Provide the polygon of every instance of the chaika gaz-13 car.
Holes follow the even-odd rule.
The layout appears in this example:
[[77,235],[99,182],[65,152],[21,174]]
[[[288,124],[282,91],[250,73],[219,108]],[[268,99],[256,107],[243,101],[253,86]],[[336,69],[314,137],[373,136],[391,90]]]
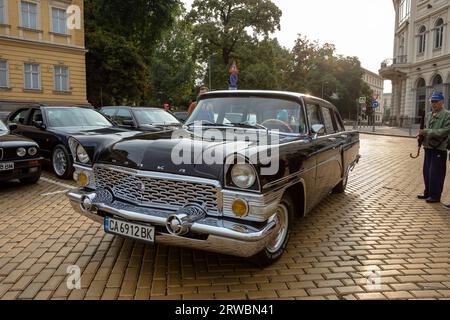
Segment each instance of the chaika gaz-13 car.
[[280,258],[286,248],[295,219],[306,216],[328,193],[343,193],[346,189],[349,173],[359,161],[359,135],[356,131],[346,132],[341,118],[335,106],[319,98],[292,92],[258,91],[218,91],[201,95],[196,108],[183,127],[176,130],[141,134],[125,138],[118,136],[73,136],[69,142],[74,159],[76,179],[81,188],[67,192],[67,196],[76,211],[103,225],[105,232],[149,243],[159,243],[249,258],[260,265],[268,265]]

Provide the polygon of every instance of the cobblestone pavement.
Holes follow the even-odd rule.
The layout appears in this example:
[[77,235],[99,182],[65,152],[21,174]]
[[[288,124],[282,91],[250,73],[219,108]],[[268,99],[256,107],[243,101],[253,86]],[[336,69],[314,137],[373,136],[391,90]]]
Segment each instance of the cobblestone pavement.
[[[306,218],[295,223],[291,240],[282,259],[273,266],[263,269],[237,258],[191,250],[162,246],[154,247],[104,234],[102,227],[73,212],[63,192],[74,183],[57,181],[48,172],[36,186],[22,186],[12,183],[0,187],[0,298],[6,299],[273,299],[450,299],[450,212],[437,205],[429,205],[415,198],[416,194],[422,191],[421,172],[422,160],[410,160],[409,153],[417,151],[414,139],[362,135],[361,162],[351,176],[347,193],[343,195],[330,195]],[[81,268],[81,290],[69,290],[67,286],[67,267],[76,264]],[[450,201],[449,178],[443,200]]]

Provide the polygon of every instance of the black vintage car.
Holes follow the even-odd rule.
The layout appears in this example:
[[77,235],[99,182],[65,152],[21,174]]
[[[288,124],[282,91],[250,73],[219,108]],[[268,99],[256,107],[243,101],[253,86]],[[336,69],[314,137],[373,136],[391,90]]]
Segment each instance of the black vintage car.
[[99,111],[118,126],[127,129],[133,129],[141,131],[154,132],[165,130],[171,130],[182,126],[181,125],[180,121],[170,113],[161,108],[139,107],[117,106],[108,106],[103,108]]
[[0,182],[17,179],[24,184],[34,184],[40,179],[41,173],[41,160],[39,146],[33,141],[26,138],[11,134],[5,124],[0,119]]
[[54,172],[60,178],[67,179],[72,177],[73,172],[72,159],[68,142],[68,138],[73,134],[96,135],[101,135],[128,132],[125,129],[114,127],[113,124],[100,113],[90,108],[81,107],[53,106],[36,105],[21,108],[12,113],[9,117],[8,123],[14,125],[13,133],[29,138],[37,142],[40,148],[43,157],[51,161]]
[[295,219],[306,215],[330,192],[341,193],[345,191],[349,173],[359,160],[359,133],[345,131],[341,117],[333,105],[321,99],[296,93],[263,91],[223,91],[202,95],[195,110],[181,130],[144,134],[130,138],[109,140],[92,137],[75,136],[71,141],[71,146],[89,157],[89,166],[81,166],[80,159],[76,160],[81,188],[69,192],[68,196],[75,210],[104,225],[106,232],[151,243],[163,243],[245,257],[254,257],[262,264],[269,264],[279,258],[285,249]]

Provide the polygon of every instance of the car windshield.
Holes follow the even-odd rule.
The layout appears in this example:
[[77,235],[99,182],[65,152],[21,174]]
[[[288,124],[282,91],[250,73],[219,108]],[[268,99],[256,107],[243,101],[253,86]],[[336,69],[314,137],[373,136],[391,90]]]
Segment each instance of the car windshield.
[[139,108],[135,108],[133,111],[135,116],[137,120],[140,125],[150,125],[155,124],[162,125],[179,124],[179,121],[172,115],[164,110],[160,109]]
[[8,129],[2,121],[0,119],[0,132],[10,131]]
[[112,125],[105,117],[96,111],[91,109],[80,108],[74,107],[72,108],[66,107],[64,108],[48,108],[47,110],[48,122],[50,127],[111,127]]
[[200,124],[203,126],[224,126],[250,128],[272,130],[277,130],[282,133],[304,134],[306,129],[304,114],[299,103],[291,100],[259,97],[225,97],[221,98],[212,98],[199,101],[198,105],[186,123],[189,125],[195,124]]

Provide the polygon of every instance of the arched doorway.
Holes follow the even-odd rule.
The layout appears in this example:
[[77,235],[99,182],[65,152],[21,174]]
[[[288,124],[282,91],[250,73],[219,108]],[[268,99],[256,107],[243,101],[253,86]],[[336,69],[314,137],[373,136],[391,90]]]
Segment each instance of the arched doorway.
[[433,92],[443,92],[443,81],[442,77],[438,74],[433,78],[432,82]]
[[416,99],[416,117],[420,118],[424,116],[425,115],[426,103],[427,98],[426,95],[426,84],[425,79],[421,78],[417,81],[416,92],[417,92]]

